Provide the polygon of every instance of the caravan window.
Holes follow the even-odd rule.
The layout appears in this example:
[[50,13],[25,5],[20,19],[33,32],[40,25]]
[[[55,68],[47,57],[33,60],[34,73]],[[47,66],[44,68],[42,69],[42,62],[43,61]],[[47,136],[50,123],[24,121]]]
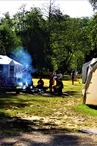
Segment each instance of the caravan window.
[[4,70],[3,69],[3,66],[1,64],[0,66],[0,71]]
[[10,67],[10,71],[14,72],[14,66],[12,64]]
[[14,77],[14,66],[12,64],[10,67],[10,77]]
[[2,75],[3,66],[1,65],[0,65],[0,79]]

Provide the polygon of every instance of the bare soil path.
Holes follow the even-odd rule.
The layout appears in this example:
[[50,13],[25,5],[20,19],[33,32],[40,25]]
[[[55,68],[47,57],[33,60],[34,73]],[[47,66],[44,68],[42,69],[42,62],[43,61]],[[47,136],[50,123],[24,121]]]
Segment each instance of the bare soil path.
[[9,135],[5,136],[0,136],[0,146],[97,146],[97,136],[95,135],[90,135],[83,133],[71,133],[60,131],[59,132],[55,130],[46,130],[42,131],[35,131],[27,133],[23,132],[22,131],[19,135],[7,136]]

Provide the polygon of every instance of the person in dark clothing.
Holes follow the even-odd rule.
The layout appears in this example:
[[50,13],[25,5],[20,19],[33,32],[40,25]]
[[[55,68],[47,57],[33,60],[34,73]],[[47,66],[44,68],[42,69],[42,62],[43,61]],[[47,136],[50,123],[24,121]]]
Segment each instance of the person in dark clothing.
[[50,73],[50,78],[49,83],[50,93],[52,93],[52,91],[54,83],[54,74],[52,73]]
[[72,78],[72,85],[74,85],[75,75],[75,70],[73,70],[71,74]]
[[56,81],[56,85],[52,88],[54,88],[54,94],[62,95],[63,84],[62,79],[58,79],[57,77]]
[[41,76],[37,83],[37,88],[39,89],[43,89],[44,84],[44,80],[43,82],[42,78]]

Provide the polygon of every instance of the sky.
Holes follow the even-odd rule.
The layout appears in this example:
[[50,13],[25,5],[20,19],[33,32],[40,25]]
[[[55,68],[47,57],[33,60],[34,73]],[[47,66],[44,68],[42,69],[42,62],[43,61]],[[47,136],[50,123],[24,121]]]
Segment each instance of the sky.
[[[70,16],[71,17],[89,17],[93,16],[94,13],[91,5],[88,0],[53,0],[55,1],[54,4],[56,6],[60,8],[64,15],[65,14],[66,14]],[[9,12],[11,16],[17,12],[20,7],[24,4],[26,4],[26,10],[28,10],[32,7],[34,6],[39,7],[43,9],[44,8],[48,5],[50,0],[0,0],[0,17],[2,17],[4,13]]]

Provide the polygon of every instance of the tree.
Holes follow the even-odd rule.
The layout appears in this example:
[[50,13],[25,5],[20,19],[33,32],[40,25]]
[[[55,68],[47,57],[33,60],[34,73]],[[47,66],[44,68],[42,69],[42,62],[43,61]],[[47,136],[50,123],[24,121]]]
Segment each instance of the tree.
[[90,29],[91,29],[89,37],[90,37],[91,46],[91,50],[90,53],[85,57],[89,58],[89,60],[93,58],[93,57],[96,58],[97,56],[97,14],[95,14],[93,18],[91,20],[90,25]]
[[40,71],[45,71],[49,69],[51,71],[71,72],[72,69],[77,69],[80,73],[81,71],[81,67],[85,60],[87,60],[88,56],[90,57],[90,50],[94,49],[93,45],[94,46],[96,44],[96,40],[94,44],[93,38],[93,34],[96,39],[96,33],[92,33],[95,31],[96,23],[96,19],[92,21],[88,18],[71,18],[71,17],[67,15],[63,15],[59,8],[54,7],[50,0],[50,3],[48,17],[44,18],[42,14],[40,9],[38,8],[33,7],[28,11],[25,10],[25,6],[21,7],[20,11],[19,11],[15,14],[13,18],[12,18],[7,14],[6,13],[5,18],[2,18],[0,28],[0,39],[1,51],[8,54],[18,46],[20,45],[26,49],[28,53],[32,56],[33,61],[33,65]]
[[24,9],[23,8],[23,12],[17,13],[19,14],[13,17],[16,18],[17,22],[16,20],[16,30],[19,37],[21,37],[23,47],[31,54],[33,61],[33,65],[38,69],[46,68],[46,44],[45,46],[46,38],[46,27],[45,29],[46,21],[43,19],[40,9],[34,7],[33,9],[32,7],[30,11],[24,11]]
[[[71,18],[67,15],[63,15],[60,11],[61,10],[56,9],[55,10],[52,14],[52,18],[51,25],[53,29],[52,28],[51,35],[51,44],[50,42],[52,53],[51,58],[53,66],[53,68],[58,70],[62,72],[67,71],[71,71],[72,69],[76,69],[80,71],[81,71],[81,66],[84,61],[85,57],[86,54],[89,53],[91,47],[90,46],[89,39],[89,35],[88,37],[90,31],[88,28],[88,26],[89,18]],[[78,61],[79,59],[80,56],[80,61]],[[81,55],[78,55],[79,54]]]
[[97,0],[89,0],[89,1],[93,7],[93,10],[97,9]]
[[15,48],[16,47],[19,45],[20,45],[21,42],[19,37],[17,37],[15,32],[14,29],[13,25],[13,21],[10,17],[9,13],[6,13],[4,18],[1,19],[0,32],[0,53],[3,54],[7,54],[7,55],[11,53],[11,50],[12,52]]

